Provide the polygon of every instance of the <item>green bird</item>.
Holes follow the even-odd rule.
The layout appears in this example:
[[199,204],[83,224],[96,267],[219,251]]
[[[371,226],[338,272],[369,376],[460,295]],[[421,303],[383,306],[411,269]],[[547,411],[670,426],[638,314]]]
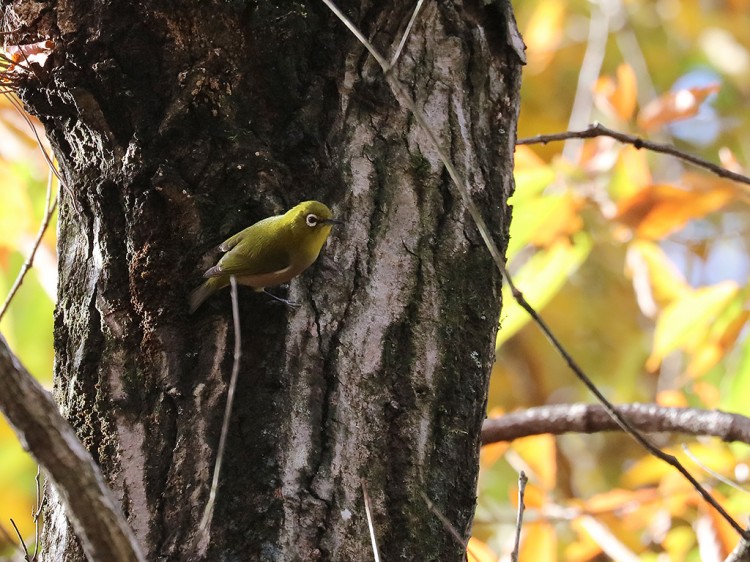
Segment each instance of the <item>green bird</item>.
[[[315,262],[334,225],[342,222],[333,218],[332,212],[325,204],[315,201],[304,201],[283,214],[265,218],[229,238],[218,247],[224,254],[217,264],[203,273],[207,280],[189,295],[190,314],[194,313],[206,299],[214,293],[230,284],[230,276],[234,275],[238,283],[250,287],[260,292],[265,292],[265,288],[287,283],[305,270]],[[288,301],[267,293],[274,298],[289,305]]]

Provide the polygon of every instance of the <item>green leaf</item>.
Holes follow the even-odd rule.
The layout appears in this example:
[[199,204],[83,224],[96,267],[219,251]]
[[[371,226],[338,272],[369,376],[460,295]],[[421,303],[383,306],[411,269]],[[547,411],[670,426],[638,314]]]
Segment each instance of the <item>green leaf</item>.
[[[580,267],[589,255],[592,247],[591,238],[581,231],[575,235],[572,244],[562,241],[532,256],[513,277],[516,286],[523,294],[525,299],[536,311],[540,311],[561,289],[570,275]],[[500,325],[496,341],[496,350],[523,327],[531,318],[514,299],[506,284],[503,290],[503,310],[501,314]]]

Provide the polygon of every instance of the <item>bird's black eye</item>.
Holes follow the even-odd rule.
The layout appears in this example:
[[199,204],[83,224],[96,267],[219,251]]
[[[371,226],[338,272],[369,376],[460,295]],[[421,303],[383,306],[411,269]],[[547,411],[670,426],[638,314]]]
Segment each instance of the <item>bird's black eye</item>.
[[316,215],[312,214],[308,214],[306,217],[306,224],[310,227],[314,227],[318,224],[319,220],[319,219]]

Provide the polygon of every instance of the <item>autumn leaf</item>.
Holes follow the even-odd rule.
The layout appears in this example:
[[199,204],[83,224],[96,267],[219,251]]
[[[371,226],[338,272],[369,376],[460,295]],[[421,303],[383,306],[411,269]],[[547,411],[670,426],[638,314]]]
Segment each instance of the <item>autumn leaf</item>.
[[710,326],[735,296],[740,288],[732,281],[725,281],[712,286],[700,288],[686,294],[681,298],[676,300],[664,309],[657,321],[652,352],[646,364],[646,368],[652,372],[656,370],[666,355],[678,349],[687,349],[699,345]]
[[541,72],[552,60],[563,36],[563,24],[565,15],[565,3],[554,0],[542,0],[537,5],[524,31],[524,41],[527,47],[528,68],[530,72]]
[[512,445],[513,449],[525,462],[531,472],[529,478],[544,490],[553,490],[556,484],[557,467],[555,438],[548,434],[543,434],[516,439]]
[[637,123],[640,128],[647,132],[653,132],[672,122],[695,116],[701,105],[707,97],[718,92],[720,88],[720,84],[712,84],[707,86],[688,88],[665,93],[645,106],[638,115]]
[[608,76],[603,76],[598,79],[593,88],[594,100],[598,108],[605,113],[626,122],[631,119],[635,110],[637,99],[637,82],[635,73],[629,64],[621,64],[617,69],[615,78]]
[[703,217],[722,208],[738,195],[738,191],[732,182],[718,179],[707,184],[705,181],[693,184],[691,190],[691,174],[686,174],[683,180],[688,189],[666,184],[656,184],[647,186],[636,193],[619,201],[614,219],[632,229],[637,237],[654,240],[662,238],[682,228],[691,220]]
[[467,550],[467,554],[469,562],[497,562],[499,557],[490,549],[488,545],[475,537],[471,537],[468,544]]
[[552,561],[557,559],[557,534],[554,527],[551,524],[544,521],[530,523],[525,525],[522,542],[519,552],[519,560],[537,561]]

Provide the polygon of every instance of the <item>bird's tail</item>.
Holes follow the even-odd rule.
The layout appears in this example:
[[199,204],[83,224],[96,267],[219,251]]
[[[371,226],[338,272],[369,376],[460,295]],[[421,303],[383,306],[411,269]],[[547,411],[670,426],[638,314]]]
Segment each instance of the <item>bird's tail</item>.
[[226,278],[218,277],[214,277],[207,280],[193,291],[190,293],[189,299],[190,314],[194,313],[207,298],[217,291],[227,286],[229,283]]

